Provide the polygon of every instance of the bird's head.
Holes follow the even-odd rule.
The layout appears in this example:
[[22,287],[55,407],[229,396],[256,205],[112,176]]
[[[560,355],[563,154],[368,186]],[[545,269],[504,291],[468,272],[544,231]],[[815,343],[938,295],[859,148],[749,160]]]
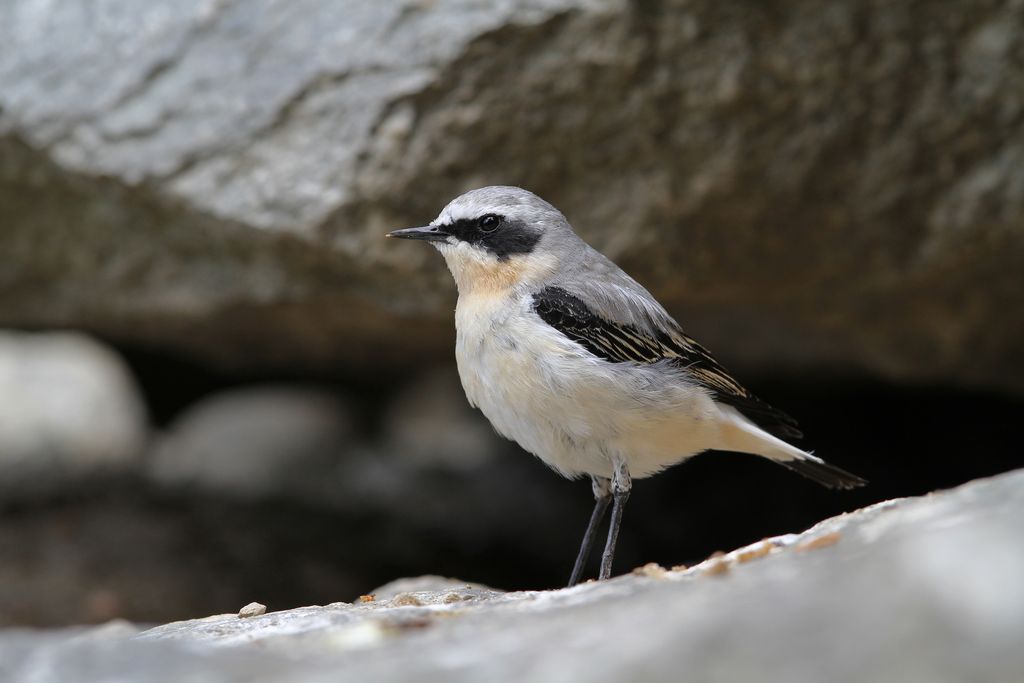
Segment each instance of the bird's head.
[[562,260],[571,255],[573,246],[578,240],[564,216],[550,204],[532,193],[517,187],[490,186],[468,192],[451,201],[430,225],[393,231],[388,237],[429,241],[444,257],[461,293],[497,293],[516,286],[542,282],[558,269]]

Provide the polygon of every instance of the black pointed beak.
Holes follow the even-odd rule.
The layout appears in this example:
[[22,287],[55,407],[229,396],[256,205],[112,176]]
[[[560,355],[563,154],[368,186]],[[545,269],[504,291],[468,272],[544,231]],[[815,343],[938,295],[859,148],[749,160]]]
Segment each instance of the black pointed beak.
[[408,239],[431,241],[445,241],[449,235],[448,233],[436,226],[424,226],[397,230],[387,233],[386,237]]

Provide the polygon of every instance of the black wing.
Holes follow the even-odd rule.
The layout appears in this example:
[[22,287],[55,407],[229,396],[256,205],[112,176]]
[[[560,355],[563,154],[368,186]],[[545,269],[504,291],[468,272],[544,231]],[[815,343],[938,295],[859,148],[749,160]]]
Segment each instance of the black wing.
[[803,435],[793,418],[769,405],[752,394],[735,380],[710,354],[705,348],[679,330],[649,334],[629,325],[614,323],[594,313],[582,300],[562,288],[548,287],[533,296],[533,308],[540,318],[591,353],[610,362],[634,362],[648,365],[665,359],[683,368],[720,402],[734,407],[764,430],[782,438],[799,439]]

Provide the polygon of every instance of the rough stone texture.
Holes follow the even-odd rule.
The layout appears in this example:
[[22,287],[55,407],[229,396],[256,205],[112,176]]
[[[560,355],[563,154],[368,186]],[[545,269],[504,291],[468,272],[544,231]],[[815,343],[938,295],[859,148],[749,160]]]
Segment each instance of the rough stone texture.
[[124,340],[145,341],[235,366],[301,365],[366,370],[450,354],[451,286],[436,256],[421,246],[384,243],[385,229],[426,220],[460,190],[492,182],[523,184],[560,205],[583,234],[647,284],[687,326],[734,367],[772,371],[828,369],[894,378],[1024,389],[1024,8],[1018,0],[974,0],[955,4],[874,2],[733,4],[665,0],[641,3],[591,0],[348,2],[112,2],[95,12],[92,2],[5,1],[0,9],[0,211],[5,223],[0,235],[0,323],[83,326]]
[[1019,531],[1024,515],[1024,471],[1018,471],[935,495],[887,502],[824,522],[802,534],[769,539],[687,569],[641,568],[630,575],[561,591],[510,593],[434,578],[391,584],[355,603],[300,608],[242,619],[233,614],[164,625],[141,633],[124,622],[94,630],[44,633],[8,632],[0,636],[0,677],[6,680],[61,681],[295,680],[544,681],[678,680],[681,670],[688,680],[848,681],[897,680],[912,682],[1017,680],[1024,667],[1024,583],[1024,548]]
[[102,344],[78,334],[66,333],[21,333],[0,331],[0,499],[5,501],[54,492],[62,487],[79,486],[89,478],[122,473],[137,466],[146,443],[148,426],[146,412],[137,388],[120,358]]

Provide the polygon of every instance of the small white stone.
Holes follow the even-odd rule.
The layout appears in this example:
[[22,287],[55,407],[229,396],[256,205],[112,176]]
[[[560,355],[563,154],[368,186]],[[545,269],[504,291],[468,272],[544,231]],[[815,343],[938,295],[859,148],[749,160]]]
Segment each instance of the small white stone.
[[238,616],[240,618],[248,618],[262,615],[266,613],[266,606],[257,602],[251,602],[240,609]]

